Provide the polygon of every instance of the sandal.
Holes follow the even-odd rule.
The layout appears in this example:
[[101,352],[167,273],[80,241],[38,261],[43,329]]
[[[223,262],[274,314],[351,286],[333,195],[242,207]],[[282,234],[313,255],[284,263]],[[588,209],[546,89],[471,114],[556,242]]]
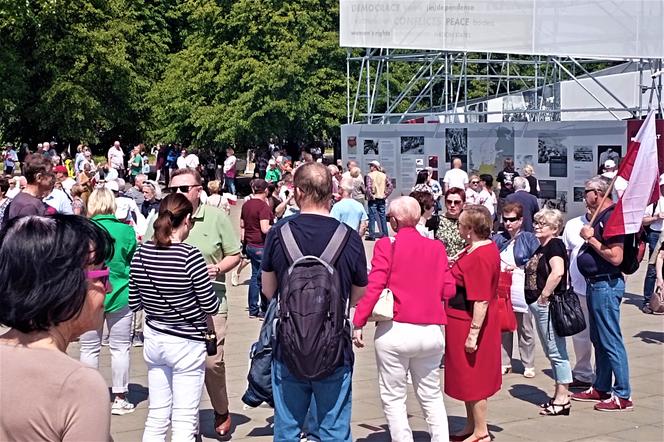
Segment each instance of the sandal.
[[570,401],[564,404],[556,404],[551,401],[549,405],[540,411],[540,415],[547,416],[555,416],[562,415],[566,416],[570,415],[571,405]]
[[546,402],[539,405],[539,407],[543,409],[547,408],[552,405],[553,401],[553,397]]

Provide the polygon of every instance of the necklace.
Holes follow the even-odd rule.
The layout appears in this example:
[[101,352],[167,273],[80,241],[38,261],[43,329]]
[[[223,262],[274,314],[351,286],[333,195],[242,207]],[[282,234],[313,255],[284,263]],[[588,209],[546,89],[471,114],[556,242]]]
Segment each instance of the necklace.
[[469,248],[467,253],[471,253],[472,252],[478,248],[491,242],[491,240],[487,239],[485,240],[481,240],[473,243],[470,248]]

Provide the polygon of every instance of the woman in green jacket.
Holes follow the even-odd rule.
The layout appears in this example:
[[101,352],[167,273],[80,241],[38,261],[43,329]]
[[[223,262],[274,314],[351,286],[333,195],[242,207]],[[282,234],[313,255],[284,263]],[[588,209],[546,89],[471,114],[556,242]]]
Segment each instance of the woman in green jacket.
[[[101,188],[93,191],[88,200],[88,215],[94,223],[106,230],[114,240],[114,251],[111,259],[105,262],[110,271],[109,280],[111,287],[104,303],[104,317],[109,333],[109,344],[111,356],[112,390],[114,397],[111,413],[115,415],[123,415],[134,411],[134,405],[129,402],[126,397],[128,390],[132,321],[132,313],[128,306],[129,266],[137,245],[135,230],[115,217],[116,205],[114,194],[109,189]],[[102,335],[102,329],[85,332],[80,338],[80,361],[98,369]]]

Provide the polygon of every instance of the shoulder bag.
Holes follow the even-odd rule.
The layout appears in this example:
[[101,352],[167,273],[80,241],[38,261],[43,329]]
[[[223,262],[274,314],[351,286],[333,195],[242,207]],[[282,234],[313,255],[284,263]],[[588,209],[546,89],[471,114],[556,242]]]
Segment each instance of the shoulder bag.
[[549,320],[553,325],[555,331],[558,336],[563,337],[572,336],[583,331],[586,327],[586,321],[581,307],[579,298],[572,286],[568,270],[568,282],[566,291],[556,294],[555,293],[550,297],[549,314]]
[[367,322],[373,322],[392,321],[394,314],[394,298],[393,293],[389,287],[394,256],[394,252],[396,239],[390,236],[391,248],[391,254],[387,280],[385,288],[382,291],[377,302],[374,306],[371,314]]

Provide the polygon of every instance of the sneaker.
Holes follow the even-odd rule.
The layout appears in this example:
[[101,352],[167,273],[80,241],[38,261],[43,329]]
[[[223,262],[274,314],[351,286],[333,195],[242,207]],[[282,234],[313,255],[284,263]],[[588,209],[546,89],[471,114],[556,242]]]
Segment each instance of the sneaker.
[[536,374],[535,368],[525,368],[524,371],[523,376],[526,378],[533,378],[537,375]]
[[231,282],[232,286],[238,286],[239,284],[239,274],[236,272],[238,271],[233,271],[231,275]]
[[135,411],[135,406],[123,398],[116,397],[112,405],[111,412],[114,415],[123,415],[131,413]]
[[132,346],[135,347],[143,347],[143,340],[141,336],[137,335],[132,339]]
[[633,411],[633,402],[629,399],[624,399],[613,395],[608,399],[595,404],[594,409],[598,411],[608,412],[629,411]]
[[571,394],[571,400],[590,402],[598,402],[606,400],[611,398],[611,395],[609,393],[596,390],[592,387],[582,392]]
[[504,375],[508,374],[512,372],[512,368],[511,365],[503,365],[501,368],[501,373]]
[[573,378],[573,382],[569,384],[568,388],[571,389],[580,390],[584,390],[584,391],[592,387],[592,383],[579,380],[575,378]]

